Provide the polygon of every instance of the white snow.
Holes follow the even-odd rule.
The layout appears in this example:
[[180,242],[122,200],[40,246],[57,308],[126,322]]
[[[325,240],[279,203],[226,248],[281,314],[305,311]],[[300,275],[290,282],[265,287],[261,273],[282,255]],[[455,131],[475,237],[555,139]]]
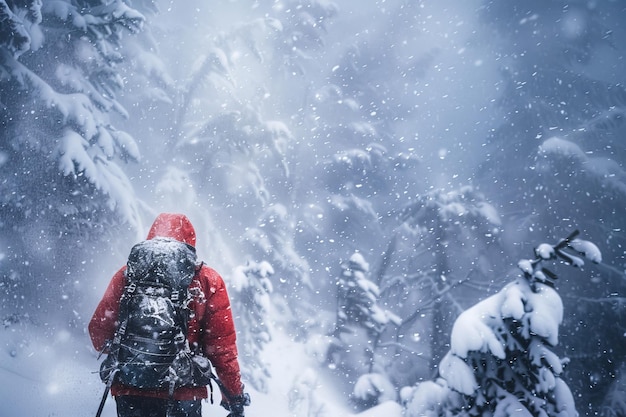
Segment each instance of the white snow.
[[516,285],[510,285],[505,288],[505,296],[500,309],[502,317],[512,318],[518,320],[522,318],[525,313],[525,303],[527,299],[522,286]]
[[575,250],[583,254],[586,258],[595,263],[599,263],[602,262],[602,257],[601,253],[599,249],[596,245],[591,242],[579,239],[575,239],[570,242],[570,246]]
[[584,260],[579,257],[571,254],[567,254],[568,259],[572,266],[578,267],[580,268],[584,266]]
[[88,142],[80,135],[71,129],[66,129],[63,136],[59,141],[57,152],[60,170],[65,175],[69,175],[80,171],[84,171],[89,179],[97,185],[99,185],[98,180],[98,172],[92,159],[86,150],[89,146]]
[[445,380],[440,378],[436,381],[426,381],[419,384],[415,387],[409,388],[405,388],[400,392],[402,402],[406,404],[406,417],[439,417],[439,408],[442,407],[446,399],[450,392]]
[[371,373],[360,376],[355,385],[353,391],[354,397],[364,400],[371,398],[377,398],[379,403],[390,401],[395,401],[397,396],[393,385],[385,375],[378,373]]
[[538,246],[535,250],[535,254],[539,257],[544,260],[548,260],[554,258],[555,254],[553,246],[549,244],[543,243]]
[[530,345],[529,353],[529,357],[534,366],[540,367],[544,364],[554,371],[555,374],[561,374],[563,370],[563,366],[561,360],[555,353],[548,349],[545,345],[541,343],[537,340],[533,340]]
[[127,133],[123,131],[117,130],[108,131],[114,139],[118,148],[121,150],[122,155],[129,158],[134,161],[139,161],[141,158],[141,154],[138,146],[136,142],[132,136]]
[[523,259],[518,262],[518,268],[523,272],[528,275],[532,276],[533,272],[533,265],[531,260]]
[[495,356],[503,359],[505,355],[502,341],[497,338],[492,329],[494,323],[502,321],[501,305],[503,304],[505,291],[490,297],[467,310],[460,315],[455,322],[451,335],[451,350],[452,354],[461,358],[466,358],[470,351],[490,352]]
[[399,417],[403,416],[403,413],[401,405],[394,401],[386,401],[377,406],[356,415],[351,416],[358,417]]
[[574,143],[564,139],[556,137],[553,137],[546,140],[540,145],[539,150],[539,155],[557,154],[578,159],[582,161],[586,161],[587,157],[584,152],[579,146]]
[[555,387],[554,392],[555,398],[560,399],[557,409],[559,417],[566,417],[577,416],[575,404],[573,396],[569,388],[565,382],[560,378],[555,379]]
[[569,158],[584,166],[581,171],[591,175],[594,179],[607,188],[614,188],[620,193],[626,192],[626,187],[624,183],[626,180],[626,171],[621,167],[619,163],[612,159],[604,157],[591,157],[587,153],[576,144],[563,138],[553,137],[543,142],[539,149],[539,156],[552,159],[560,157]]
[[533,417],[531,413],[527,409],[527,407],[520,403],[519,399],[513,395],[504,391],[500,390],[499,394],[501,397],[499,400],[494,413],[494,417]]
[[[44,329],[18,325],[17,329],[13,327],[1,329],[2,335],[0,343],[0,402],[3,416],[65,416],[86,417],[95,415],[104,387],[96,373],[98,366],[93,351],[89,349],[87,338],[76,338],[67,330],[56,330],[51,338],[39,333]],[[112,401],[110,400],[102,417],[113,417]]]
[[563,305],[561,299],[553,288],[545,286],[540,286],[536,292],[531,292],[527,294],[528,300],[529,318],[530,328],[528,329],[531,333],[544,338],[553,346],[557,345],[558,341],[559,327],[563,318]]
[[478,384],[474,375],[473,369],[471,369],[463,359],[449,352],[442,360],[439,369],[440,376],[447,381],[450,388],[467,395],[472,395],[478,387]]
[[279,331],[262,354],[272,372],[272,377],[269,383],[269,394],[264,394],[252,392],[252,405],[246,409],[246,415],[271,415],[275,417],[287,417],[313,415],[321,417],[402,417],[400,404],[386,402],[361,414],[354,414],[350,412],[347,400],[333,385],[331,380],[325,375],[319,372],[317,362],[313,360],[309,354],[307,343],[294,342],[288,335]]
[[499,226],[502,224],[500,216],[496,208],[492,205],[488,203],[484,202],[479,202],[476,207],[481,216],[487,220],[490,223],[494,225]]

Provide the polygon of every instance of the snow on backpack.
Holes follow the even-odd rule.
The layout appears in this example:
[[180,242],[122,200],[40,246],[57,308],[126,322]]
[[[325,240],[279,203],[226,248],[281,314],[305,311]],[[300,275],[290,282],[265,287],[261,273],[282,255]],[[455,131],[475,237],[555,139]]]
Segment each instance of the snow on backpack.
[[196,272],[197,264],[195,248],[182,242],[167,238],[155,238],[138,243],[132,248],[127,262],[125,290],[120,301],[119,322],[114,338],[108,347],[109,354],[100,367],[100,378],[110,386],[113,382],[141,389],[168,389],[170,397],[178,386],[207,386],[214,377],[209,360],[190,350],[186,335],[189,313],[188,305],[192,297],[188,288]]

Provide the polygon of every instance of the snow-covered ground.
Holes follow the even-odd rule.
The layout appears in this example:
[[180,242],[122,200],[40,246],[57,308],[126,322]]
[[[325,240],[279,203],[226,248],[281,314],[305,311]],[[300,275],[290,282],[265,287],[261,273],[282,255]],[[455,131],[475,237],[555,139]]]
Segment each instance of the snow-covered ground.
[[[0,417],[82,417],[95,416],[104,390],[97,373],[99,365],[87,335],[73,335],[68,331],[54,331],[50,337],[42,334],[39,326],[28,323],[17,323],[0,330]],[[349,411],[346,401],[316,369],[317,363],[308,352],[307,346],[292,341],[280,331],[266,349],[266,359],[272,376],[269,382],[268,395],[249,390],[253,401],[245,413],[250,416],[271,415],[275,417],[308,416],[348,417],[354,415]],[[396,403],[390,402],[357,415],[361,417],[401,417],[401,407]],[[215,404],[204,403],[202,415],[215,417],[226,416],[227,412],[219,406],[219,394],[215,394]],[[115,417],[115,401],[108,397],[101,417]],[[318,414],[309,414],[313,410],[318,410]]]
[[[87,337],[81,338],[72,337],[68,331],[59,331],[50,337],[40,334],[41,328],[31,324],[16,324],[0,330],[0,387],[1,417],[30,416],[34,417],[71,416],[95,416],[104,387],[95,372],[98,368],[94,353],[89,349]],[[115,416],[113,408],[107,406],[107,411],[104,415]]]

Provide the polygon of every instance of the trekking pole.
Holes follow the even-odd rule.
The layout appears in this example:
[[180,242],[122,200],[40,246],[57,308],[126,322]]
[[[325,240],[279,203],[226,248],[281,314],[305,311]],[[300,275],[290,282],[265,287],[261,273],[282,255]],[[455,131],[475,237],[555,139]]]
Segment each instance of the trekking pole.
[[109,391],[110,388],[108,384],[107,385],[103,395],[97,412],[96,417],[100,417],[103,410],[103,408],[107,399]]

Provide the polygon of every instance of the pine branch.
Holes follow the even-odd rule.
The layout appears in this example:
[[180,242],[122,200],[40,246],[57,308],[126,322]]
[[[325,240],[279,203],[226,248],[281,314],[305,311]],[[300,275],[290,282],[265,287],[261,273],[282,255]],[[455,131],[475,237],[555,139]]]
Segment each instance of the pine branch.
[[[444,296],[448,294],[452,290],[458,286],[470,280],[474,270],[471,270],[466,276],[466,277],[452,284],[446,285],[443,289],[435,291],[435,295],[430,299],[428,301],[417,307],[413,314],[402,320],[398,328],[401,328],[409,326],[416,321],[418,317],[422,314],[425,309],[429,308]],[[458,305],[457,307],[461,309],[460,311],[464,310]]]
[[598,267],[618,276],[620,278],[624,280],[626,280],[626,271],[621,270],[611,265],[607,264],[603,262],[599,262],[598,264],[597,262]]
[[382,282],[386,272],[391,262],[392,257],[396,249],[398,237],[395,233],[387,245],[387,248],[382,258],[381,263],[375,275],[376,279],[376,283],[379,287]]
[[616,303],[620,305],[621,306],[626,305],[626,297],[602,297],[598,298],[584,297],[569,297],[567,298],[572,298],[579,301],[584,301],[590,303]]

